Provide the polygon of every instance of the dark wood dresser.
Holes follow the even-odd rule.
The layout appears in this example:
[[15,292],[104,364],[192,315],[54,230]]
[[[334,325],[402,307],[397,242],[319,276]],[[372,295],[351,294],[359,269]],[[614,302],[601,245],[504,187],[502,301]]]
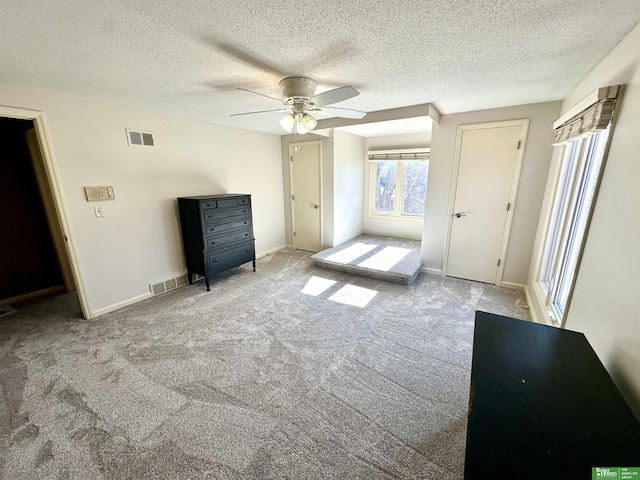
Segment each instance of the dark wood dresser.
[[[468,480],[497,478],[525,480],[584,479],[600,477],[595,469],[605,467],[613,470],[640,467],[640,424],[583,334],[488,313],[476,312],[471,379],[471,390],[464,478]],[[611,478],[637,478],[629,476],[612,476]]]
[[252,261],[254,273],[256,268],[254,239],[252,225],[251,196],[244,194],[224,194],[218,195],[186,197],[178,198],[183,242],[188,273],[189,284],[192,284],[193,273],[204,276],[207,290],[210,291],[210,279],[212,275]]

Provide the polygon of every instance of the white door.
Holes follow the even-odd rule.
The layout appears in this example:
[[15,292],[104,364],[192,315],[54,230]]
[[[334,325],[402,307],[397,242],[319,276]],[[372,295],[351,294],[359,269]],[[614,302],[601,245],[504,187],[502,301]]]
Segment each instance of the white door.
[[321,211],[320,142],[315,142],[290,145],[291,189],[292,193],[293,239],[295,249],[315,252],[322,250],[321,231]]
[[510,224],[511,204],[514,198],[521,157],[520,148],[526,133],[526,122],[484,128],[480,125],[460,127],[461,137],[459,141],[459,160],[454,205],[452,215],[446,274],[450,276],[495,284],[500,282],[507,242]]

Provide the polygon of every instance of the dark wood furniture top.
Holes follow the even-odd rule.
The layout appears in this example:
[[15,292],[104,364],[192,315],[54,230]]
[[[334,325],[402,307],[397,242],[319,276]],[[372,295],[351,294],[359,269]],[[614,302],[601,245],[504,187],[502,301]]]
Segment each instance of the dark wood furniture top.
[[465,479],[591,479],[592,467],[640,467],[640,425],[583,334],[483,312],[476,312],[465,468]]

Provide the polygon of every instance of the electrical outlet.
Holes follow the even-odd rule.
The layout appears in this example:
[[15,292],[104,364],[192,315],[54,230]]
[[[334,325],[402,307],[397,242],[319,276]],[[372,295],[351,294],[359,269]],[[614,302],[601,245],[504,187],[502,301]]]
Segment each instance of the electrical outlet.
[[95,216],[99,218],[103,218],[104,217],[104,213],[102,207],[100,206],[95,206],[94,208]]

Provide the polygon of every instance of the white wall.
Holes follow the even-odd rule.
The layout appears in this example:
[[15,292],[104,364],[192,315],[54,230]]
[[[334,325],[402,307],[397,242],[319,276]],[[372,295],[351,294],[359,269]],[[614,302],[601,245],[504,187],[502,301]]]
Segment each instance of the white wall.
[[334,214],[333,245],[339,245],[363,233],[363,212],[365,156],[365,138],[342,131],[333,130],[334,146]]
[[[640,178],[640,48],[640,24],[626,36],[568,95],[562,106],[562,112],[566,111],[595,89],[614,84],[627,84],[618,112],[618,116],[595,208],[565,325],[569,329],[583,332],[638,417],[640,417],[640,297],[638,293],[638,280],[640,273],[640,190],[637,183]],[[541,217],[539,236],[546,220]],[[529,277],[528,288],[532,287],[534,277]],[[532,273],[537,262],[537,257],[532,263]]]
[[331,132],[331,137],[322,139],[321,146],[321,150],[322,202],[322,242],[324,248],[329,248],[334,246],[334,154],[334,141],[333,132]]
[[526,118],[530,120],[517,197],[515,204],[509,244],[502,281],[522,285],[526,283],[537,226],[539,213],[543,197],[551,155],[552,125],[559,115],[561,102],[542,103],[446,115],[442,116],[439,124],[434,122],[431,143],[431,157],[422,241],[421,259],[424,267],[434,271],[441,271],[448,216],[448,205],[457,129],[459,125],[490,122]]
[[[362,160],[366,162],[364,182],[363,230],[365,234],[379,235],[418,240],[422,239],[423,225],[422,219],[394,218],[382,218],[369,215],[370,204],[371,168],[366,159]],[[420,148],[429,147],[431,142],[431,132],[417,133],[366,138],[366,151],[399,149],[404,148]],[[427,198],[430,192],[427,191]]]
[[[103,313],[113,307],[149,294],[149,283],[185,272],[178,216],[176,197],[222,193],[247,193],[252,195],[256,251],[261,253],[283,246],[285,242],[281,153],[279,137],[195,121],[127,109],[75,99],[0,86],[0,105],[37,110],[44,113],[58,172],[92,312]],[[156,144],[153,148],[127,147],[125,127],[153,131]],[[116,201],[93,203],[86,202],[82,186],[111,185],[115,191]],[[105,218],[95,218],[93,210],[94,205],[103,205]]]

